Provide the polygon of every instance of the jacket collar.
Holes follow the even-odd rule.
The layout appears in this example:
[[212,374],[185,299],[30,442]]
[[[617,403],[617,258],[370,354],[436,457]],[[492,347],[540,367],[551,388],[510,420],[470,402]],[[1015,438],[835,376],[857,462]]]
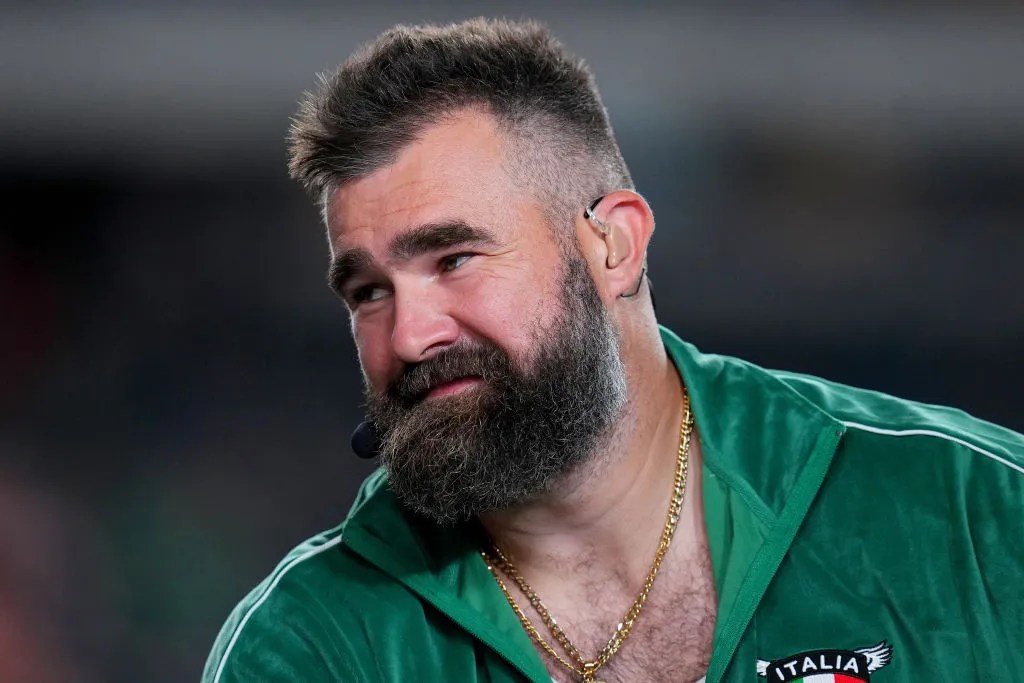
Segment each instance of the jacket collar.
[[794,483],[824,430],[844,431],[841,423],[813,404],[772,373],[745,361],[731,357],[703,353],[662,326],[661,336],[667,350],[689,390],[705,465],[746,501],[755,515],[768,521],[778,516],[786,505]]

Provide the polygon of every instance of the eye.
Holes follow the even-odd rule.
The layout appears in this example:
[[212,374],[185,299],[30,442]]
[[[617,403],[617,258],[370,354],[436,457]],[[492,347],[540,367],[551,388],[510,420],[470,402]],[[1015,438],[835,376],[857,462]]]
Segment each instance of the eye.
[[445,256],[439,260],[439,268],[444,272],[452,271],[458,268],[474,256],[474,254],[464,252]]
[[388,294],[388,290],[380,285],[368,284],[356,288],[352,291],[348,298],[354,305],[376,301],[382,298]]

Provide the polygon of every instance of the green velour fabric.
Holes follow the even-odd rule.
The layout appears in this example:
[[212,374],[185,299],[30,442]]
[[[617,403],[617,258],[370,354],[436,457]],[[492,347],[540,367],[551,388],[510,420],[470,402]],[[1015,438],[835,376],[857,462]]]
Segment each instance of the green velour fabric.
[[[829,672],[834,660],[820,654],[791,660],[792,655],[821,650],[855,651],[886,640],[891,662],[874,661],[871,681],[1016,680],[1024,665],[1024,437],[951,409],[914,403],[805,376],[762,369],[734,358],[703,354],[663,328],[663,342],[690,391],[704,459],[702,475],[707,532],[719,604],[708,682],[782,680],[783,674],[807,676]],[[457,681],[550,683],[550,676],[479,555],[482,534],[476,524],[444,529],[404,513],[379,470],[366,481],[345,523],[299,546],[233,610],[216,641],[203,674],[204,683],[303,681]]]

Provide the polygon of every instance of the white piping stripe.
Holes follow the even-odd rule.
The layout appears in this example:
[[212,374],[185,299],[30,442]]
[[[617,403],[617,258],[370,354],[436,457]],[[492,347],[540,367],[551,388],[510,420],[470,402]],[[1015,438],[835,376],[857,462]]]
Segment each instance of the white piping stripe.
[[1011,462],[1002,457],[963,440],[944,433],[928,430],[917,429],[909,430],[894,430],[879,428],[852,422],[843,422],[846,426],[884,435],[899,436],[912,436],[919,435],[936,437],[957,443],[976,452],[996,461],[1012,469],[1024,474],[1024,467]]
[[305,560],[333,547],[341,542],[343,536],[339,536],[319,546],[308,551],[290,562],[281,570],[256,602],[249,608],[237,627],[222,656],[212,683],[218,683],[225,667],[228,658],[242,630],[252,615],[266,600],[285,574],[297,565]]

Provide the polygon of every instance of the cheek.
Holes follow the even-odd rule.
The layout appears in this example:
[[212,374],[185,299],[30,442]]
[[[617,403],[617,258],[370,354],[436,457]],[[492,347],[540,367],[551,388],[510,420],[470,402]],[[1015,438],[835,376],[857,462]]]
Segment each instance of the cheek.
[[498,278],[467,290],[459,299],[459,304],[455,314],[463,330],[471,337],[481,337],[494,342],[512,356],[520,360],[528,358],[540,332],[547,329],[558,312],[558,307],[540,284],[529,280],[507,280]]

